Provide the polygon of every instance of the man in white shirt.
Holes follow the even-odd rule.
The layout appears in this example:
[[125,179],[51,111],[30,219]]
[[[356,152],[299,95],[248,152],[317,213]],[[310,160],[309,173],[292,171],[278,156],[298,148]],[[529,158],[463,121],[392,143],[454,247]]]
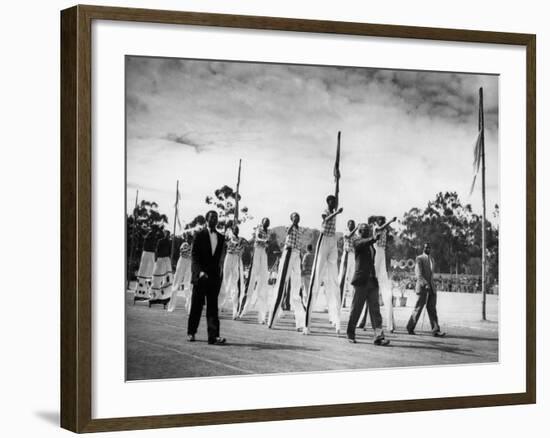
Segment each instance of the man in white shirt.
[[193,287],[188,324],[188,341],[194,342],[205,302],[206,300],[206,314],[208,333],[208,344],[215,345],[221,345],[226,343],[226,339],[220,336],[220,325],[218,313],[218,299],[222,278],[222,264],[225,248],[224,238],[216,229],[218,218],[216,211],[209,211],[206,216],[207,227],[196,233],[191,255],[192,263],[192,281]]

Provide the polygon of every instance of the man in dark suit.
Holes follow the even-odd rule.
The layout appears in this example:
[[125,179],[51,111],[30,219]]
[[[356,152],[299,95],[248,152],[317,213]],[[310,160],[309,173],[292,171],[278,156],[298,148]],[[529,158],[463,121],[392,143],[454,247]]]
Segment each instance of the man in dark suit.
[[385,338],[382,328],[382,317],[380,312],[379,297],[379,288],[374,265],[374,257],[375,253],[374,244],[379,236],[369,238],[369,226],[363,223],[359,225],[358,231],[360,237],[353,243],[355,255],[355,271],[351,283],[354,287],[354,292],[347,329],[347,338],[350,343],[356,343],[355,334],[356,325],[366,301],[375,337],[374,344],[385,346],[391,342]]
[[208,343],[214,345],[221,345],[226,343],[226,339],[220,336],[220,326],[218,314],[218,299],[222,278],[222,268],[225,243],[223,235],[216,230],[219,215],[214,211],[209,211],[206,216],[207,226],[196,233],[191,256],[192,262],[191,268],[192,272],[191,280],[193,287],[190,312],[188,322],[188,341],[193,342],[199,325],[203,307],[206,300],[206,313],[208,336]]
[[430,322],[433,336],[438,337],[444,337],[446,334],[440,330],[436,308],[437,295],[435,285],[433,279],[433,259],[430,255],[431,247],[427,242],[424,247],[424,252],[416,258],[415,272],[416,278],[416,286],[417,302],[407,325],[407,330],[409,334],[414,335],[414,330],[423,310],[425,304]]

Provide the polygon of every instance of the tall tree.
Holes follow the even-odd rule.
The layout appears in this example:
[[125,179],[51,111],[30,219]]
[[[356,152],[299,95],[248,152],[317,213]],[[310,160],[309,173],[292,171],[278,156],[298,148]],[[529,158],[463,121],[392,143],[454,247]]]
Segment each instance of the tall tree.
[[[231,226],[235,218],[237,203],[237,195],[240,204],[242,196],[237,194],[230,186],[225,185],[214,191],[214,195],[206,196],[205,203],[218,212],[220,226]],[[239,204],[239,208],[238,219],[241,224],[253,218],[249,213],[248,207]]]
[[150,230],[153,224],[162,227],[168,223],[168,219],[167,215],[163,214],[158,211],[158,205],[155,201],[151,202],[146,200],[142,200],[135,209],[133,214],[136,218],[138,228],[145,230]]
[[[431,243],[433,255],[439,272],[464,273],[471,258],[479,257],[481,246],[481,216],[474,214],[470,204],[463,205],[456,192],[440,192],[424,209],[413,208],[406,213],[401,223],[402,228],[395,246],[396,258],[411,258],[420,253],[423,245],[427,240]],[[487,226],[487,246],[494,254],[493,261],[498,265],[498,233],[493,226]]]

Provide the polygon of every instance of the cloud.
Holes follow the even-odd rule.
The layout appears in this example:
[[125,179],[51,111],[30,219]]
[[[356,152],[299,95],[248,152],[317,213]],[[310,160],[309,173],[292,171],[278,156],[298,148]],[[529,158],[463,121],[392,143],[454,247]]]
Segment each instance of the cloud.
[[175,143],[193,148],[198,154],[203,151],[206,146],[205,142],[198,141],[193,139],[192,135],[188,133],[179,134],[179,135],[172,133],[168,133],[162,138]]

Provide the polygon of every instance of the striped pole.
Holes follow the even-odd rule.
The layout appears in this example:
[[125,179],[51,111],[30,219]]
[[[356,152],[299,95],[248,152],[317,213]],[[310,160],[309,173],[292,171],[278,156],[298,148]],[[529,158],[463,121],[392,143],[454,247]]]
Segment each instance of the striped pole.
[[305,322],[305,328],[308,329],[309,325],[310,315],[312,311],[312,300],[313,292],[315,284],[317,272],[318,259],[322,240],[323,240],[323,233],[321,233],[318,240],[316,245],[315,254],[309,288],[308,292],[306,309]]
[[340,294],[341,302],[343,302],[345,285],[347,273],[348,258],[348,254],[350,254],[346,251],[344,251],[344,258],[342,266],[342,272],[340,282]]
[[284,292],[287,279],[288,269],[291,253],[292,250],[290,248],[286,248],[283,258],[283,264],[279,272],[278,280],[276,284],[277,288],[277,294],[275,300],[273,309],[270,315],[269,320],[268,327],[272,328],[273,324],[276,319],[281,303]]

